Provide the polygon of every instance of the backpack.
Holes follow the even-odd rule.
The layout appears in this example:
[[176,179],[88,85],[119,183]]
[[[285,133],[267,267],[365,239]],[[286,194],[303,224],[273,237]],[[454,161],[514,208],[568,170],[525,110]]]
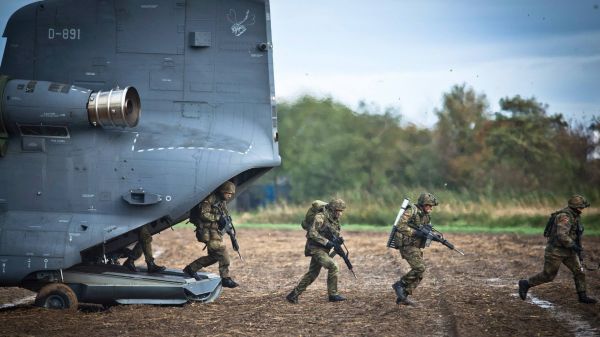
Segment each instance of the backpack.
[[556,219],[556,215],[560,213],[562,211],[557,211],[553,213],[552,213],[548,219],[547,223],[545,227],[543,235],[548,238],[549,237],[552,235],[554,224],[555,226]]
[[309,230],[314,221],[316,214],[324,211],[324,207],[329,203],[319,200],[315,200],[311,205],[312,206],[308,209],[304,219],[301,224],[302,228],[307,231]]
[[201,211],[200,208],[200,204],[196,204],[190,211],[189,218],[189,222],[193,223],[194,225],[198,225],[200,222],[200,215]]

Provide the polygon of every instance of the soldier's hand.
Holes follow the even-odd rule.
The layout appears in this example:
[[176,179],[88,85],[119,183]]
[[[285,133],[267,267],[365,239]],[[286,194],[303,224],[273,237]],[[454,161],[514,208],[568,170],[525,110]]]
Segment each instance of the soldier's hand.
[[344,239],[340,236],[341,237],[338,237],[333,240],[334,244],[339,245],[343,244],[344,243]]
[[426,237],[426,233],[423,231],[419,230],[415,230],[413,234],[414,237],[417,238],[424,238]]
[[583,250],[584,249],[580,246],[576,244],[573,244],[573,246],[571,248],[578,254],[582,252]]
[[327,241],[326,245],[325,243],[325,248],[328,249],[330,249],[334,247],[334,243],[331,241]]
[[227,220],[223,214],[222,213],[218,220],[218,224],[220,229],[224,228],[226,226],[227,222]]

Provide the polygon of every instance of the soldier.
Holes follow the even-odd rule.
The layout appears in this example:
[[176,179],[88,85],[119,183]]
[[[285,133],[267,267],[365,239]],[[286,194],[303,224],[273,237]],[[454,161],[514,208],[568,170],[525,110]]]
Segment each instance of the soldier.
[[408,299],[408,295],[412,294],[414,290],[422,280],[426,267],[423,260],[423,253],[421,248],[425,247],[423,240],[413,228],[421,226],[430,223],[430,214],[434,206],[438,205],[437,199],[430,193],[422,193],[419,197],[416,205],[409,205],[401,218],[395,238],[396,248],[400,250],[401,257],[407,261],[411,268],[401,279],[392,285],[397,297],[396,304],[412,305],[414,303]]
[[583,232],[583,226],[580,221],[580,216],[584,208],[589,207],[590,203],[581,195],[573,195],[568,201],[568,206],[554,214],[554,220],[549,223],[551,226],[547,234],[548,238],[547,244],[545,250],[543,271],[528,279],[522,279],[518,281],[519,291],[519,296],[525,301],[529,289],[544,283],[551,282],[555,277],[562,262],[568,267],[573,275],[579,302],[583,303],[592,304],[597,302],[596,300],[587,296],[585,276],[578,254],[582,252],[581,239],[581,235]]
[[137,269],[134,263],[134,261],[138,259],[143,254],[145,258],[147,265],[147,269],[148,273],[156,273],[164,271],[166,268],[163,266],[156,265],[154,261],[152,246],[151,244],[152,240],[152,235],[150,234],[149,227],[152,224],[146,224],[137,230],[138,240],[136,244],[123,264],[127,268],[132,271],[137,272]]
[[184,273],[199,280],[201,279],[195,272],[204,267],[209,266],[217,262],[219,263],[219,272],[222,279],[222,286],[230,288],[235,288],[239,284],[232,280],[229,274],[230,259],[223,241],[223,234],[220,230],[220,226],[223,226],[224,217],[229,215],[227,208],[226,203],[232,199],[235,193],[235,186],[232,182],[226,181],[220,187],[192,209],[190,216],[190,220],[196,227],[196,237],[199,242],[205,243],[208,251],[208,255],[199,258],[188,265],[183,269]]
[[[298,303],[298,298],[306,289],[319,275],[321,268],[328,269],[327,285],[329,302],[336,302],[343,301],[346,299],[338,294],[337,288],[338,274],[339,270],[337,264],[329,254],[330,251],[334,246],[343,244],[343,240],[340,234],[340,225],[339,221],[346,207],[345,201],[339,199],[332,199],[315,214],[313,224],[307,225],[308,229],[306,234],[307,240],[305,247],[305,256],[310,256],[311,259],[308,272],[302,277],[298,284],[285,298],[292,303]],[[332,239],[333,235],[339,239],[337,240]]]

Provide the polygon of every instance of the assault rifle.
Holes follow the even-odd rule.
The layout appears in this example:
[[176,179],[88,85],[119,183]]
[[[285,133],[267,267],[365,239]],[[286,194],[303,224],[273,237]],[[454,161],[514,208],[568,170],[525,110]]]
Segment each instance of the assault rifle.
[[462,255],[466,255],[462,251],[458,249],[452,244],[450,242],[443,238],[443,234],[435,229],[431,224],[425,224],[417,227],[409,224],[415,231],[415,235],[425,240],[424,244],[420,248],[428,247],[431,243],[431,241],[435,241],[440,243],[449,248],[456,251]]
[[390,234],[386,246],[389,248],[395,248],[396,246],[395,238],[398,230],[398,223],[405,212],[407,207],[409,203],[409,199],[404,198],[403,202],[395,220]]
[[595,271],[599,269],[600,267],[600,262],[597,267],[590,267],[585,263],[584,262],[584,249],[582,245],[582,236],[584,229],[584,228],[583,224],[579,223],[576,229],[576,234],[575,243],[580,249],[581,250],[575,252],[577,253],[581,266],[581,271],[584,271],[584,269],[590,271]]
[[237,252],[241,260],[244,261],[239,250],[240,248],[236,236],[236,231],[232,222],[231,216],[222,212],[218,222],[219,226],[218,228],[221,235],[227,233],[230,237],[233,249],[233,250]]
[[[357,280],[357,277],[354,272],[352,264],[349,259],[349,252],[342,238],[341,238],[333,234],[334,233],[328,228],[330,227],[326,227],[329,235],[328,239],[333,243],[334,253],[330,256],[332,257],[336,254],[340,256],[344,261],[349,270]],[[343,250],[342,245],[344,248]]]
[[580,263],[582,272],[584,269],[584,261],[582,241],[582,236],[584,229],[583,230],[583,225],[580,223],[578,223],[576,229],[576,233],[575,244],[580,248],[576,253],[578,256]]

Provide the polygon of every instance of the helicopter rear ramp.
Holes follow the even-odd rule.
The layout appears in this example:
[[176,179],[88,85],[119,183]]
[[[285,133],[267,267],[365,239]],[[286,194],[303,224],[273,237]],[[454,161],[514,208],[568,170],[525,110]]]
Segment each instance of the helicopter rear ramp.
[[115,304],[143,304],[176,305],[184,304],[191,301],[206,303],[216,300],[222,291],[221,278],[215,274],[200,272],[196,274],[202,279],[197,280],[186,275],[181,271],[174,269],[168,269],[160,273],[148,273],[143,268],[138,272],[132,272],[119,265],[79,265],[62,271],[62,283],[70,287],[76,295],[78,302],[102,304],[106,305]]

